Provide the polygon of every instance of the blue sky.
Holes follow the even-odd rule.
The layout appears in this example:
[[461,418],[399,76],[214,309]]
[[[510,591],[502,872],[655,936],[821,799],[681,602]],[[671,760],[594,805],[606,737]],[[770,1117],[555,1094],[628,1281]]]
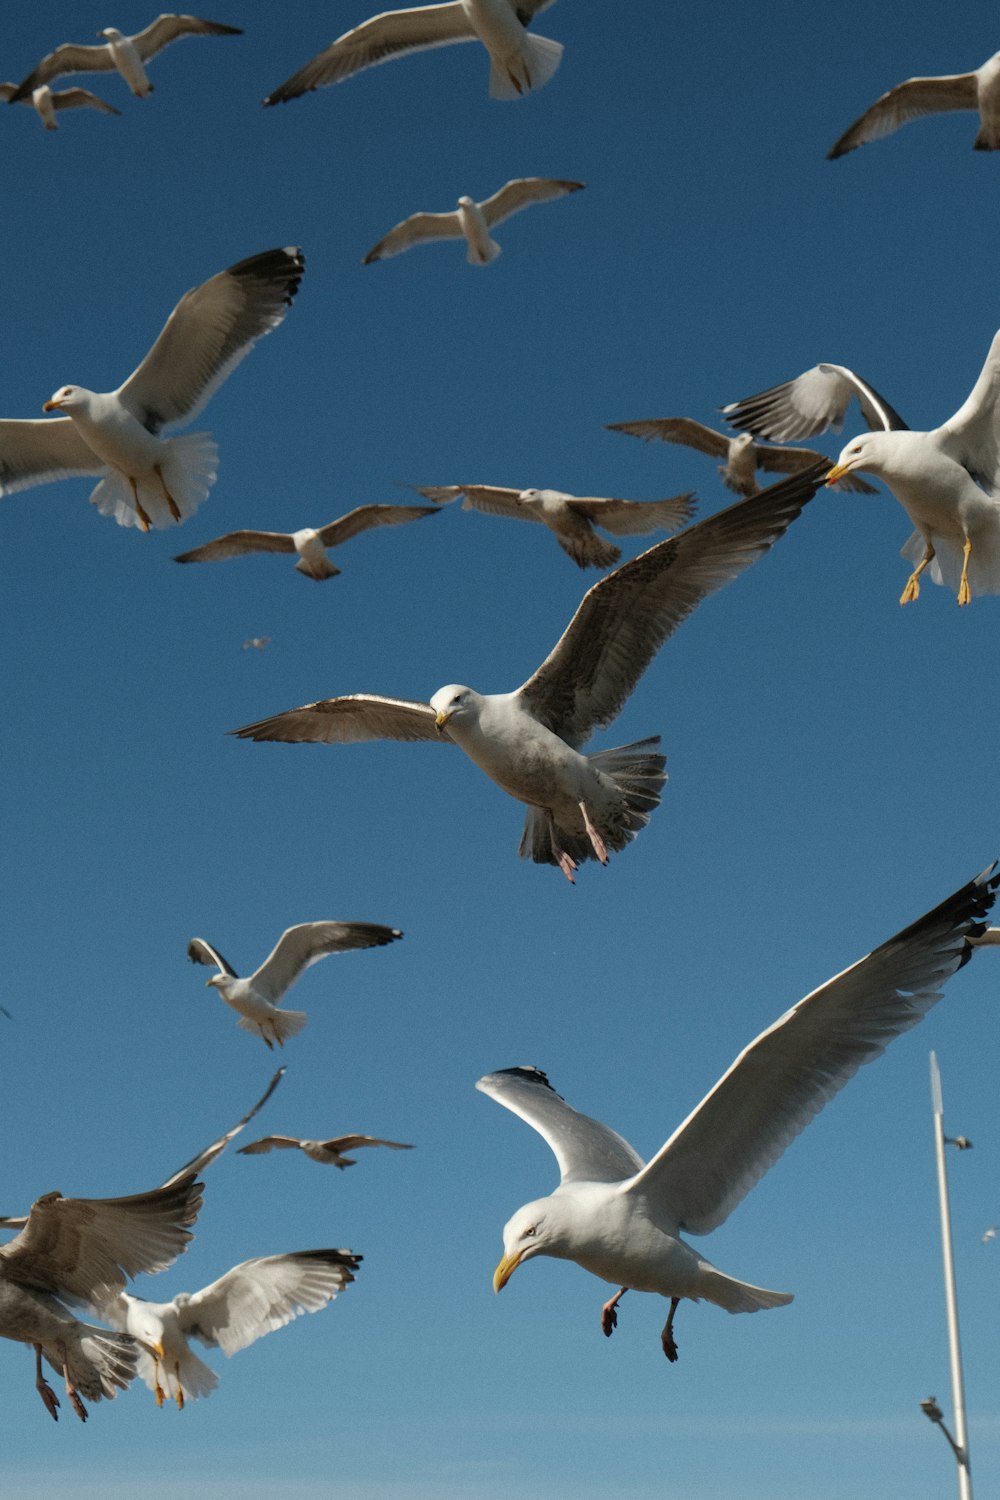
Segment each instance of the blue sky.
[[[210,1170],[196,1242],[174,1269],[137,1287],[154,1298],[201,1286],[247,1256],[331,1244],[365,1254],[357,1282],[332,1306],[225,1362],[210,1400],[159,1413],[144,1386],[54,1428],[33,1391],[30,1353],[4,1344],[5,1472],[16,1493],[201,1497],[600,1500],[619,1495],[750,1500],[930,1500],[950,1484],[950,1457],[917,1408],[932,1390],[950,1415],[932,1148],[927,1051],[942,1063],[947,1128],[976,1142],[950,1165],[974,1475],[983,1494],[998,1488],[996,1245],[979,1237],[998,1218],[997,973],[988,951],[957,976],[928,1020],[850,1084],[703,1249],[726,1272],[797,1294],[790,1308],[749,1318],[682,1304],[676,1367],[661,1357],[659,1302],[630,1296],[611,1342],[597,1327],[605,1287],[575,1266],[539,1258],[495,1298],[489,1285],[508,1215],[555,1184],[555,1164],[540,1137],[472,1088],[485,1071],[530,1061],[570,1100],[652,1154],[752,1037],[797,999],[942,899],[996,857],[997,599],[961,611],[941,588],[901,611],[907,519],[893,498],[821,493],[770,555],[682,626],[598,747],[662,733],[671,781],[648,829],[604,871],[588,864],[572,890],[555,870],[518,861],[521,811],[452,748],[375,744],[341,748],[247,745],[225,731],[317,697],[364,689],[426,699],[444,682],[513,689],[546,657],[589,583],[543,531],[452,508],[415,526],[356,539],[336,555],[343,576],[316,586],[276,556],[179,569],[170,557],[231,528],[320,525],[361,502],[405,500],[407,484],[492,483],[651,499],[695,488],[703,515],[729,502],[708,458],[604,432],[604,422],[681,414],[712,422],[719,406],[829,359],[859,370],[917,427],[937,425],[965,400],[1000,319],[996,290],[997,157],[972,151],[971,114],[919,122],[834,164],[824,152],[877,94],[907,76],[974,68],[999,44],[984,6],[900,5],[876,28],[868,6],[770,5],[754,27],[735,2],[685,10],[632,0],[609,30],[607,6],[563,0],[535,28],[566,44],[561,71],[539,95],[506,105],[488,99],[484,54],[459,46],[401,60],[275,110],[258,101],[365,10],[310,2],[211,10],[246,37],[178,43],[151,64],[152,98],[132,101],[117,77],[84,79],[124,114],[70,113],[50,136],[27,109],[2,114],[8,211],[1,245],[2,415],[29,418],[63,382],[110,390],[136,366],[184,289],[270,245],[302,244],[308,270],[286,322],[237,370],[200,419],[221,448],[218,484],[184,531],[140,536],[96,515],[84,479],[13,495],[0,507],[5,879],[4,1209],[15,1213],[44,1191],[106,1196],[149,1188],[239,1117],[276,1066],[184,958],[198,933],[246,972],[293,921],[349,917],[402,927],[403,943],[329,960],[304,977],[292,1001],[311,1017],[261,1125],[311,1136],[355,1130],[417,1143],[413,1153],[370,1153],[342,1174],[297,1159],[225,1157]],[[577,178],[587,190],[509,221],[495,265],[469,268],[460,245],[434,245],[365,269],[360,258],[397,220],[525,174]],[[4,69],[17,80],[53,45],[152,19],[137,3],[110,12],[69,1],[4,16]]]

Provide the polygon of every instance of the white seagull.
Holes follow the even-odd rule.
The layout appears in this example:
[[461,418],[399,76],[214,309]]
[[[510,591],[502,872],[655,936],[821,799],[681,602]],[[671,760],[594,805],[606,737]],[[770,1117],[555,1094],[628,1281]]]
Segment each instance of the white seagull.
[[[87,90],[79,87],[55,92],[47,85],[42,85],[17,101],[35,109],[45,128],[51,131],[59,129],[55,113],[64,110],[85,107],[91,107],[103,112],[119,116],[122,112]],[[0,83],[0,101],[12,102],[18,87],[12,83]]]
[[475,1086],[538,1130],[556,1155],[562,1179],[553,1194],[521,1207],[504,1227],[504,1253],[493,1278],[498,1292],[520,1264],[539,1254],[570,1260],[621,1289],[601,1309],[601,1328],[609,1337],[615,1325],[617,1303],[629,1288],[668,1296],[671,1308],[660,1339],[668,1361],[678,1358],[672,1323],[680,1299],[707,1300],[735,1314],[788,1304],[791,1294],[766,1290],[722,1273],[683,1240],[680,1233],[705,1234],[719,1226],[811,1120],[861,1066],[881,1054],[890,1040],[915,1025],[940,998],[943,983],[973,955],[970,939],[993,903],[998,879],[991,868],[938,907],[800,1001],[746,1047],[722,1078],[647,1164],[617,1132],[569,1107],[536,1068],[508,1068],[482,1078]]
[[859,146],[888,135],[910,121],[927,115],[962,110],[974,110],[979,112],[980,126],[973,145],[976,150],[1000,150],[1000,52],[996,52],[977,69],[965,74],[911,78],[887,91],[856,120],[827,153],[828,159],[836,159]]
[[[617,431],[648,441],[658,440],[683,445],[723,460],[719,472],[728,488],[746,497],[761,492],[756,475],[758,469],[771,473],[792,473],[824,460],[824,455],[812,449],[782,446],[765,446],[756,442],[750,433],[722,434],[691,418],[661,418],[606,424],[607,430]],[[861,479],[850,475],[836,488],[873,494],[877,491]]]
[[192,514],[206,497],[217,473],[217,447],[207,432],[168,437],[160,432],[194,418],[259,338],[281,324],[301,279],[305,263],[298,248],[268,250],[238,263],[184,294],[149,352],[126,382],[113,392],[97,393],[77,385],[63,385],[42,408],[66,414],[54,420],[0,420],[0,495],[75,475],[104,475],[89,498],[102,515],[113,515],[120,525],[163,528]]
[[296,1149],[302,1151],[310,1160],[344,1169],[356,1163],[346,1152],[368,1147],[386,1147],[394,1150],[413,1149],[411,1144],[356,1134],[323,1140],[305,1139],[278,1134],[274,1134],[250,1143],[244,1147],[238,1149],[238,1154],[267,1154],[273,1150]]
[[76,1200],[52,1191],[34,1202],[21,1233],[0,1248],[0,1336],[32,1345],[36,1358],[36,1389],[53,1420],[58,1420],[59,1401],[41,1373],[43,1357],[62,1375],[70,1405],[83,1422],[88,1418],[83,1400],[111,1399],[135,1376],[137,1351],[132,1340],[80,1321],[67,1309],[66,1302],[97,1306],[123,1292],[128,1277],[167,1268],[186,1248],[201,1202],[201,1183],[189,1174],[156,1191],[122,1198]]
[[455,43],[480,40],[490,56],[489,93],[494,99],[514,99],[545,84],[558,68],[564,50],[560,43],[527,33],[526,28],[536,14],[548,7],[554,0],[451,0],[443,3],[381,13],[343,34],[271,93],[263,102],[267,106],[287,101],[320,87],[336,83],[366,68],[404,54]]
[[260,1036],[269,1048],[297,1034],[306,1025],[307,1013],[277,1008],[281,998],[307,968],[329,954],[384,945],[402,938],[402,931],[373,923],[359,922],[321,921],[299,924],[287,929],[262,965],[252,975],[241,979],[216,949],[200,938],[191,939],[187,952],[192,962],[217,967],[220,972],[205,983],[216,988],[222,999],[240,1015],[239,1028]]
[[927,432],[913,432],[871,385],[845,366],[821,363],[787,383],[722,408],[729,422],[754,434],[781,440],[814,435],[831,427],[838,431],[852,396],[857,398],[870,432],[847,443],[825,481],[831,485],[860,470],[883,479],[917,528],[902,549],[902,556],[916,564],[900,598],[904,605],[919,597],[920,577],[928,566],[932,580],[955,591],[959,605],[968,604],[974,595],[1000,593],[1000,332],[996,333],[974,389],[956,413],[940,426]]
[[695,495],[690,492],[664,500],[644,502],[612,498],[579,497],[552,489],[519,489],[480,485],[455,485],[431,487],[416,486],[417,492],[442,505],[464,495],[463,508],[519,520],[541,522],[553,532],[560,547],[580,568],[609,566],[619,561],[621,550],[597,534],[596,526],[617,535],[645,535],[658,530],[673,531],[692,519]]
[[557,865],[571,883],[579,861],[594,858],[606,864],[609,850],[622,850],[648,822],[666,778],[658,737],[587,756],[579,751],[594,729],[612,722],[661,645],[704,598],[741,573],[774,544],[813,495],[822,475],[819,469],[795,477],[667,539],[604,577],[588,591],[559,642],[535,673],[514,692],[485,695],[458,684],[441,688],[425,703],[362,693],[319,701],[234,730],[236,736],[257,740],[339,743],[376,739],[449,741],[458,745],[498,786],[529,808],[519,853],[537,862]]
[[18,87],[12,96],[11,102],[21,102],[40,86],[66,74],[117,71],[135,96],[142,97],[154,91],[143,65],[169,44],[183,37],[198,35],[242,35],[242,29],[181,14],[163,13],[141,32],[129,37],[113,26],[102,29],[96,34],[106,39],[102,45],[64,44],[49,53]]
[[154,1393],[158,1407],[170,1396],[181,1410],[187,1401],[210,1395],[218,1383],[218,1375],[190,1349],[188,1339],[195,1338],[208,1347],[220,1347],[227,1358],[302,1314],[326,1307],[353,1278],[362,1257],[346,1249],[317,1249],[256,1258],[238,1264],[213,1283],[194,1293],[180,1293],[167,1303],[153,1302],[121,1292],[101,1306],[101,1313],[113,1327],[132,1336],[139,1344],[137,1372]]
[[468,245],[467,262],[474,265],[486,265],[500,256],[501,248],[491,237],[490,229],[532,204],[550,201],[581,190],[586,184],[575,181],[532,177],[510,180],[485,201],[477,202],[468,196],[460,196],[455,210],[448,212],[418,212],[398,224],[365,255],[362,263],[366,265],[395,256],[419,244],[450,239],[465,239]]
[[325,548],[337,546],[366,531],[386,526],[402,525],[436,513],[435,506],[410,506],[372,504],[358,507],[338,519],[320,528],[302,528],[291,534],[249,530],[241,530],[227,534],[173,558],[177,563],[187,563],[224,560],[253,553],[299,554],[295,568],[309,578],[320,581],[339,575],[340,571],[326,556]]

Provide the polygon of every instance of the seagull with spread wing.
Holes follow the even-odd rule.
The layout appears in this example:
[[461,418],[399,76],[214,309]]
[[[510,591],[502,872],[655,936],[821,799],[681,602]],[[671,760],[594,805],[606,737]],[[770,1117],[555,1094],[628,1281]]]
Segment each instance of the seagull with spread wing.
[[138,1341],[138,1373],[154,1394],[159,1408],[169,1396],[181,1410],[187,1401],[210,1395],[218,1383],[218,1375],[191,1350],[188,1339],[196,1339],[208,1347],[220,1347],[227,1358],[306,1312],[315,1312],[328,1305],[353,1277],[363,1257],[345,1249],[318,1249],[254,1258],[235,1266],[216,1281],[194,1293],[180,1293],[167,1303],[153,1302],[121,1292],[101,1306],[101,1313],[112,1326]]
[[207,432],[163,437],[165,430],[193,420],[258,339],[282,323],[303,275],[304,261],[298,248],[273,249],[241,261],[184,294],[151,349],[127,381],[114,392],[98,393],[76,385],[63,385],[42,408],[64,414],[53,420],[0,420],[0,495],[76,475],[104,475],[89,498],[102,515],[113,515],[120,525],[161,528],[188,518],[204,500],[216,476],[218,450]]
[[703,1235],[720,1226],[791,1142],[861,1066],[879,1056],[893,1038],[917,1024],[942,995],[942,985],[973,956],[972,942],[994,900],[998,878],[994,866],[868,955],[801,1000],[747,1046],[726,1073],[647,1164],[617,1132],[569,1107],[537,1068],[514,1067],[482,1077],[476,1086],[541,1133],[557,1157],[562,1181],[552,1194],[520,1208],[504,1227],[504,1253],[494,1273],[494,1290],[501,1291],[520,1264],[539,1254],[572,1261],[621,1290],[601,1308],[601,1327],[609,1337],[617,1322],[617,1305],[628,1288],[669,1297],[669,1314],[660,1339],[668,1361],[678,1358],[672,1325],[680,1299],[708,1300],[734,1314],[789,1304],[792,1294],[768,1290],[723,1274],[682,1239],[681,1232]]
[[64,44],[48,54],[18,87],[11,97],[11,102],[19,102],[29,97],[37,88],[67,74],[117,71],[135,96],[142,97],[154,91],[143,65],[169,44],[186,36],[205,35],[242,35],[242,29],[182,14],[163,13],[141,32],[128,37],[115,27],[107,27],[96,33],[105,39],[102,45]]
[[413,1149],[410,1144],[356,1134],[323,1140],[315,1140],[274,1134],[250,1143],[239,1149],[237,1154],[266,1154],[274,1150],[297,1149],[314,1161],[343,1169],[357,1163],[346,1152],[369,1147],[384,1147],[396,1150]]
[[861,471],[884,480],[917,528],[902,549],[902,556],[916,565],[900,597],[903,606],[919,596],[921,575],[929,567],[931,580],[954,590],[959,605],[968,604],[975,595],[1000,593],[1000,332],[996,333],[974,389],[957,412],[939,427],[925,432],[913,431],[868,382],[847,367],[824,363],[783,384],[722,408],[731,425],[776,440],[814,435],[831,427],[839,431],[851,399],[856,397],[869,432],[848,442],[825,480],[829,486]]
[[550,201],[580,190],[586,185],[580,182],[532,177],[511,180],[486,200],[477,202],[467,195],[460,196],[455,210],[448,212],[419,212],[398,224],[365,255],[362,263],[366,265],[395,256],[419,244],[450,239],[465,239],[467,243],[467,262],[474,265],[486,265],[500,256],[501,248],[491,237],[489,230],[532,204]]
[[552,4],[554,0],[451,0],[442,3],[380,13],[340,36],[264,99],[266,107],[285,102],[315,89],[339,82],[366,68],[412,52],[458,43],[480,40],[490,56],[489,92],[493,99],[515,99],[547,82],[558,68],[564,47],[551,39],[529,34],[525,29],[535,15]]
[[911,78],[887,91],[856,120],[827,153],[828,159],[836,159],[862,145],[892,133],[908,122],[927,115],[966,110],[979,112],[980,124],[974,143],[975,150],[1000,150],[1000,52],[996,52],[977,69],[965,74]]
[[65,1198],[56,1191],[41,1197],[33,1205],[21,1233],[0,1248],[0,1336],[32,1345],[36,1358],[36,1388],[49,1414],[57,1421],[59,1401],[41,1373],[43,1357],[61,1374],[72,1409],[85,1422],[88,1414],[82,1398],[94,1402],[111,1398],[135,1376],[138,1351],[132,1339],[77,1320],[66,1304],[85,1304],[95,1307],[124,1292],[127,1277],[165,1269],[186,1249],[200,1205],[202,1184],[191,1172],[152,1192],[121,1198],[99,1199]]
[[[53,131],[59,128],[56,113],[65,110],[87,107],[118,116],[122,112],[87,90],[79,87],[54,92],[48,85],[42,85],[16,101],[35,109],[45,129]],[[0,101],[12,102],[18,87],[12,83],[0,83]]]
[[463,509],[544,524],[552,531],[560,547],[580,568],[609,566],[619,561],[621,550],[597,534],[597,526],[616,535],[645,535],[658,530],[672,531],[689,521],[694,512],[694,494],[690,492],[659,501],[643,502],[612,498],[580,497],[550,489],[518,489],[481,485],[416,486],[417,492],[442,505],[464,495]]
[[382,504],[371,504],[359,507],[321,528],[303,528],[291,534],[250,530],[231,532],[174,558],[177,563],[188,563],[224,560],[253,553],[299,554],[295,568],[309,578],[320,581],[339,575],[340,571],[326,556],[326,548],[337,546],[366,531],[382,527],[402,525],[436,513],[436,506],[406,506]]
[[440,688],[427,703],[362,693],[314,702],[233,731],[238,737],[271,741],[342,743],[375,739],[449,741],[458,745],[498,786],[529,808],[519,853],[537,862],[557,865],[571,883],[580,861],[595,858],[606,864],[610,850],[622,850],[648,822],[667,776],[657,737],[587,756],[579,751],[596,727],[607,725],[616,717],[659,648],[704,598],[740,574],[776,542],[814,494],[823,472],[820,467],[792,478],[668,538],[601,579],[588,591],[559,642],[536,672],[516,691],[489,695],[455,684]]
[[192,962],[217,967],[219,972],[205,983],[215,988],[225,1002],[240,1015],[239,1028],[260,1036],[271,1050],[275,1042],[280,1046],[304,1027],[307,1020],[306,1012],[279,1009],[279,1001],[306,969],[329,954],[386,945],[404,936],[400,930],[368,922],[321,921],[299,924],[287,929],[262,965],[252,975],[241,979],[216,949],[200,938],[191,939],[187,952]]

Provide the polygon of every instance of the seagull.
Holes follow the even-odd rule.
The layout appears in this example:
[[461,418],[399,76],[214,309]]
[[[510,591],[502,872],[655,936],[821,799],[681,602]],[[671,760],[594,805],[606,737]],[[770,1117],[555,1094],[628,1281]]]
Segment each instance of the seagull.
[[216,561],[258,552],[299,554],[295,568],[307,577],[319,581],[336,576],[341,572],[325,555],[325,548],[339,545],[366,531],[385,526],[401,525],[437,513],[435,506],[408,506],[372,504],[358,507],[322,528],[303,528],[291,534],[250,530],[232,532],[175,557],[177,563]]
[[202,35],[242,35],[241,29],[187,15],[163,13],[141,32],[129,37],[114,27],[103,28],[96,34],[106,39],[103,46],[64,44],[48,54],[18,87],[9,102],[19,102],[27,98],[38,87],[66,74],[117,71],[135,96],[142,97],[154,91],[143,65],[169,44],[185,36]]
[[768,1290],[725,1275],[688,1245],[679,1233],[705,1234],[719,1226],[817,1113],[863,1064],[881,1054],[890,1040],[916,1024],[941,997],[942,984],[973,955],[969,940],[994,902],[998,879],[994,865],[909,927],[801,1000],[754,1040],[647,1164],[617,1132],[569,1107],[540,1070],[530,1067],[507,1068],[480,1079],[476,1086],[542,1134],[557,1158],[562,1181],[551,1195],[520,1208],[504,1227],[504,1253],[494,1275],[495,1291],[501,1290],[521,1263],[542,1254],[573,1261],[621,1290],[601,1308],[601,1327],[608,1337],[617,1324],[617,1303],[629,1288],[666,1295],[671,1307],[660,1339],[668,1361],[678,1358],[672,1323],[681,1298],[706,1299],[734,1314],[789,1304],[792,1294]]
[[260,1139],[238,1149],[238,1154],[267,1154],[273,1150],[298,1149],[313,1161],[343,1169],[357,1163],[344,1152],[370,1147],[386,1147],[394,1150],[413,1149],[410,1144],[355,1134],[324,1140],[315,1140],[275,1134]]
[[158,1408],[170,1396],[181,1410],[187,1401],[210,1395],[218,1383],[218,1375],[191,1350],[187,1339],[195,1338],[208,1347],[221,1347],[227,1358],[305,1312],[315,1312],[329,1304],[354,1277],[362,1256],[345,1249],[318,1249],[254,1258],[235,1266],[216,1281],[194,1293],[180,1293],[169,1302],[153,1302],[122,1292],[102,1305],[101,1312],[110,1324],[138,1341],[138,1373],[155,1395]]
[[510,180],[489,198],[479,203],[467,196],[459,197],[456,210],[441,213],[419,212],[398,224],[365,255],[362,264],[369,264],[395,256],[418,244],[449,239],[465,239],[468,245],[467,262],[474,265],[486,265],[500,256],[501,248],[490,236],[490,229],[532,204],[549,201],[581,190],[586,184],[575,181],[532,177]]
[[996,1238],[1000,1230],[1000,1226],[991,1226],[985,1231],[981,1237],[981,1242],[985,1244]]
[[184,294],[149,352],[127,381],[114,392],[97,393],[75,385],[63,385],[42,408],[66,414],[54,420],[0,420],[0,495],[75,475],[104,475],[89,498],[101,514],[114,516],[119,525],[162,528],[191,516],[206,497],[217,472],[217,446],[206,432],[163,438],[160,431],[194,418],[257,340],[282,322],[303,274],[304,261],[298,248],[268,250],[238,263]]
[[900,598],[903,606],[919,597],[921,575],[929,566],[931,579],[956,591],[958,605],[968,604],[974,595],[1000,593],[1000,331],[996,333],[974,389],[957,412],[942,425],[927,432],[913,432],[872,386],[844,365],[820,364],[785,384],[722,408],[732,425],[775,439],[811,436],[830,427],[839,430],[851,398],[856,396],[870,432],[847,443],[825,481],[831,485],[860,470],[884,480],[917,528],[901,552],[915,566]]
[[261,637],[247,638],[241,643],[241,651],[255,650],[259,652],[263,652],[273,639],[267,636],[259,636]]
[[557,70],[563,53],[563,45],[546,38],[528,34],[525,28],[537,13],[545,9],[554,0],[453,0],[443,3],[380,13],[340,36],[263,100],[265,107],[285,102],[317,88],[336,83],[368,67],[404,54],[460,42],[480,40],[490,55],[489,96],[500,100],[514,99],[545,84]]
[[835,159],[864,144],[890,134],[910,121],[926,115],[961,110],[977,110],[980,117],[980,127],[974,142],[975,150],[1000,150],[1000,52],[996,52],[977,69],[967,74],[911,78],[889,90],[864,112],[839,139],[827,154],[829,160]]
[[253,1034],[259,1034],[269,1048],[297,1034],[306,1025],[307,1013],[278,1009],[278,1003],[304,970],[328,954],[385,945],[404,936],[400,930],[366,922],[321,921],[299,924],[287,929],[262,965],[250,976],[240,979],[219,952],[201,938],[192,938],[187,950],[190,961],[218,968],[219,972],[205,983],[216,988],[224,1001],[240,1014],[239,1027]]
[[[45,128],[53,131],[59,128],[55,116],[58,111],[83,107],[90,107],[119,117],[122,112],[83,87],[54,92],[48,85],[42,85],[17,101],[35,109]],[[0,101],[12,102],[18,87],[12,83],[0,83]]]
[[[720,433],[693,419],[685,418],[664,418],[606,424],[607,430],[623,432],[646,441],[659,440],[683,445],[724,460],[719,471],[727,487],[741,495],[750,496],[760,492],[755,471],[793,473],[825,459],[816,450],[788,447],[766,447],[756,443],[750,433],[741,433],[735,436]],[[875,488],[852,476],[836,487],[868,493],[876,493]]]
[[59,1401],[41,1373],[43,1357],[62,1375],[70,1404],[81,1421],[88,1420],[83,1398],[93,1402],[112,1398],[135,1376],[138,1352],[132,1339],[77,1320],[65,1303],[99,1304],[124,1292],[127,1279],[142,1271],[155,1272],[166,1268],[186,1249],[201,1202],[202,1184],[190,1173],[169,1186],[129,1197],[104,1199],[67,1198],[53,1191],[36,1200],[19,1235],[0,1248],[0,1336],[32,1345],[36,1358],[36,1387],[48,1413],[57,1421]]
[[415,487],[419,493],[439,504],[451,502],[461,495],[465,497],[462,508],[520,520],[540,522],[550,528],[563,551],[580,567],[607,567],[619,561],[621,550],[598,535],[594,527],[600,527],[616,535],[644,535],[657,530],[672,531],[692,519],[695,496],[690,492],[660,501],[644,502],[610,498],[578,497],[552,489],[519,489],[480,485],[457,485],[433,487]]
[[659,737],[587,756],[578,750],[595,728],[614,720],[660,646],[704,598],[743,571],[774,544],[814,494],[822,473],[820,467],[789,479],[662,542],[601,579],[587,592],[561,639],[537,671],[515,692],[485,695],[456,683],[439,689],[427,703],[362,693],[315,702],[232,731],[239,737],[255,740],[338,743],[375,739],[449,741],[458,745],[498,786],[529,808],[519,853],[537,863],[556,864],[571,883],[580,860],[607,862],[609,850],[622,850],[648,822],[666,778],[664,757],[655,750]]

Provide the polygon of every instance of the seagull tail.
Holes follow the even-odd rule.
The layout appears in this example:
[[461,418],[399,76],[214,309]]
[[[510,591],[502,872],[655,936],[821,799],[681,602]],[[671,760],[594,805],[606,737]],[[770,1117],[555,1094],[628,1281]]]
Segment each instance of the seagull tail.
[[150,1390],[155,1390],[158,1382],[168,1401],[178,1402],[178,1391],[185,1403],[211,1394],[220,1382],[217,1374],[188,1347],[176,1365],[170,1360],[158,1362],[144,1349],[140,1351],[137,1372]]
[[280,1046],[288,1039],[298,1034],[307,1023],[307,1013],[300,1011],[285,1010],[279,1008],[263,1022],[245,1016],[240,1018],[238,1022],[239,1027],[255,1035],[262,1035],[267,1042],[277,1040]]
[[491,55],[489,93],[492,98],[503,100],[515,99],[530,91],[541,87],[552,77],[559,67],[564,49],[562,44],[541,36],[525,35],[520,53],[511,54],[501,59]]
[[469,264],[478,265],[485,265],[495,260],[501,254],[501,246],[491,238],[486,243],[485,253],[481,252],[479,248],[470,243],[467,252],[467,260]]
[[[171,497],[182,521],[191,516],[205,499],[216,477],[218,458],[217,445],[208,433],[193,433],[166,439],[161,467],[163,483],[154,475],[143,477],[138,486],[139,502],[154,529],[165,529],[178,522],[166,495]],[[113,516],[121,526],[142,526],[128,479],[116,470],[110,470],[91,494],[90,500],[102,515]]]
[[698,1288],[699,1296],[714,1303],[730,1313],[749,1313],[786,1305],[793,1301],[793,1294],[768,1290],[730,1277],[719,1271],[707,1261],[701,1261]]
[[317,581],[321,581],[338,575],[342,571],[324,557],[317,559],[303,557],[295,565],[296,569],[308,577]]
[[[140,1351],[134,1339],[129,1335],[113,1333],[95,1326],[78,1323],[72,1333],[64,1338],[67,1372],[72,1383],[83,1397],[92,1402],[105,1398],[113,1399],[118,1390],[124,1390],[137,1373],[137,1359]],[[49,1363],[61,1374],[63,1369],[59,1351],[49,1345],[43,1350]]]
[[[660,738],[656,736],[642,741],[604,751],[588,757],[589,763],[614,784],[620,794],[617,807],[600,822],[599,831],[609,850],[621,850],[640,832],[661,800],[661,790],[667,779],[665,756],[655,751]],[[559,864],[553,849],[551,816],[546,808],[529,807],[519,850],[520,857],[539,863]],[[578,864],[596,857],[591,841],[582,825],[570,828],[559,826],[556,833],[560,848]]]

